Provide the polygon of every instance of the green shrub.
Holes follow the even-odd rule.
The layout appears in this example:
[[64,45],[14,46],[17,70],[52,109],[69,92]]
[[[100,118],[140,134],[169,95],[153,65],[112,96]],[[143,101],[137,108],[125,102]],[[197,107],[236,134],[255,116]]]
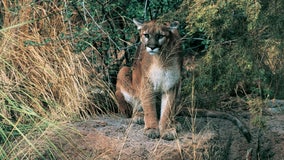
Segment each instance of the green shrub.
[[[196,89],[199,93],[209,95],[218,95],[213,98],[220,99],[221,95],[240,95],[251,94],[265,98],[272,98],[283,97],[282,93],[279,92],[280,88],[276,89],[276,86],[280,87],[279,80],[284,77],[280,73],[283,69],[283,59],[273,59],[270,57],[282,57],[280,50],[283,46],[279,36],[284,34],[279,31],[282,26],[275,24],[284,19],[280,16],[274,16],[273,24],[268,21],[267,15],[272,15],[271,10],[272,4],[276,3],[283,6],[283,2],[271,1],[264,3],[264,1],[246,0],[235,1],[235,0],[224,1],[220,0],[212,1],[206,0],[204,1],[194,1],[188,4],[189,13],[187,17],[187,28],[190,34],[201,32],[207,37],[203,40],[207,50],[206,55],[199,60],[196,69],[199,75],[196,79]],[[275,63],[276,61],[277,67],[273,67]],[[275,25],[279,27],[276,30]],[[277,14],[281,13],[280,9]]]

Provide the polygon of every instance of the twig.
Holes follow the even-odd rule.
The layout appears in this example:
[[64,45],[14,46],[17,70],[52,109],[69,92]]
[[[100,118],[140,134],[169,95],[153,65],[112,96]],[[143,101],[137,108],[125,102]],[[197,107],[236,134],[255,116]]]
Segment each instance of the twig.
[[145,1],[144,14],[144,20],[146,20],[147,16],[147,12],[148,4],[148,0]]
[[[212,111],[204,109],[196,109],[195,112],[196,113],[195,116],[198,117],[205,117],[218,118],[225,119],[230,121],[237,126],[242,134],[243,134],[247,141],[248,142],[250,143],[252,139],[252,137],[249,131],[249,128],[241,121],[238,118],[227,113],[215,111]],[[189,108],[182,108],[181,113],[180,111],[179,115],[190,116],[192,115],[188,109]]]

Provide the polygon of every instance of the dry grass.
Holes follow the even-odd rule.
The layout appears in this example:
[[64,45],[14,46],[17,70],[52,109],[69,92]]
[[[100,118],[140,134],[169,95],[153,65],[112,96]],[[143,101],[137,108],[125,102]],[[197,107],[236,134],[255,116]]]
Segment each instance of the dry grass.
[[[64,3],[58,6],[59,3],[44,2],[41,4],[35,4],[32,6],[30,1],[26,1],[22,2],[21,7],[16,16],[12,15],[11,8],[21,4],[14,4],[3,1],[5,7],[4,11],[4,28],[0,30],[1,36],[1,41],[0,52],[1,50],[0,65],[1,69],[0,73],[0,84],[3,89],[2,92],[10,99],[16,102],[20,102],[24,104],[28,104],[31,108],[42,116],[48,116],[53,115],[59,117],[65,118],[84,110],[91,105],[99,110],[101,104],[92,101],[91,96],[102,94],[109,96],[109,100],[114,98],[109,86],[99,77],[94,68],[92,63],[88,59],[90,53],[86,53],[74,54],[74,50],[73,41],[77,41],[72,36],[72,32],[70,24],[64,18],[63,7]],[[62,38],[62,34],[71,36],[71,38]],[[1,102],[4,103],[3,97]]]
[[[51,129],[58,128],[58,123],[64,122],[87,116],[97,112],[105,112],[115,104],[114,97],[108,85],[98,76],[93,67],[93,64],[88,61],[88,53],[74,54],[74,48],[73,43],[77,42],[73,35],[72,27],[70,21],[66,21],[64,14],[64,3],[50,2],[34,2],[27,0],[13,2],[2,0],[3,10],[3,27],[0,31],[0,116],[1,123],[0,136],[0,141],[3,145],[0,148],[0,159],[12,159],[19,158],[44,157],[45,150],[49,150],[49,158],[54,158],[56,154],[60,154],[60,150],[50,141],[50,134],[45,134]],[[65,137],[68,135],[62,131],[59,136]],[[70,38],[62,38],[63,34]]]
[[[59,117],[66,117],[73,113],[78,113],[80,108],[84,107],[84,104],[88,103],[86,83],[91,83],[88,76],[89,72],[81,61],[82,56],[76,55],[72,53],[72,45],[68,40],[59,40],[59,33],[66,33],[67,28],[63,22],[62,16],[59,15],[52,18],[45,18],[41,20],[35,20],[25,25],[30,16],[34,15],[34,19],[41,18],[36,15],[40,13],[40,17],[46,17],[49,12],[40,7],[35,7],[31,8],[23,4],[22,9],[17,17],[13,17],[6,9],[4,20],[9,19],[10,24],[4,24],[4,26],[15,26],[15,28],[6,29],[0,33],[2,34],[1,57],[2,65],[1,82],[5,89],[5,93],[9,93],[9,98],[17,102],[21,102],[25,104],[29,104],[31,108],[42,116],[49,116],[50,113]],[[54,8],[54,12],[60,13],[58,9]],[[25,24],[17,28],[16,24]]]

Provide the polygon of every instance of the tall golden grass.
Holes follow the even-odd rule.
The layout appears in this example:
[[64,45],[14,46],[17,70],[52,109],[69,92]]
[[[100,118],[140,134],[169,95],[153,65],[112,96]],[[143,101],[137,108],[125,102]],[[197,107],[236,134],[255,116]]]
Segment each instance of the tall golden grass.
[[[0,121],[1,126],[0,133],[0,143],[3,144],[0,148],[0,159],[32,158],[35,153],[39,157],[43,157],[42,151],[43,144],[54,147],[47,149],[51,152],[56,151],[56,147],[48,142],[43,142],[44,140],[48,141],[48,137],[47,130],[52,130],[60,128],[57,122],[64,122],[84,117],[95,111],[106,111],[101,108],[113,107],[111,105],[116,104],[113,100],[113,95],[107,84],[98,77],[92,64],[88,60],[89,53],[74,54],[74,45],[76,38],[72,36],[72,23],[68,20],[64,14],[64,5],[66,1],[59,3],[56,1],[44,2],[37,2],[30,0],[13,1],[1,0],[2,9],[1,13],[3,17],[2,29],[0,29]],[[70,38],[62,38],[62,34],[70,36]],[[61,136],[66,136],[64,132]],[[110,105],[106,107],[102,105]]]
[[[16,102],[23,102],[23,104],[28,104],[31,108],[42,116],[58,115],[56,117],[63,117],[78,113],[93,104],[96,108],[99,105],[92,101],[89,97],[99,93],[111,94],[106,83],[97,77],[93,64],[88,61],[88,53],[74,54],[72,31],[69,24],[65,19],[62,6],[57,6],[55,2],[47,2],[39,5],[35,4],[31,7],[32,1],[25,1],[14,4],[2,1],[5,8],[3,29],[0,30],[1,34],[1,44],[0,48],[1,54],[1,80],[2,92],[7,94],[8,97]],[[16,16],[11,13],[11,8],[20,5],[20,10]],[[70,35],[71,39],[64,39],[59,36],[63,34]],[[102,90],[106,88],[106,92]]]

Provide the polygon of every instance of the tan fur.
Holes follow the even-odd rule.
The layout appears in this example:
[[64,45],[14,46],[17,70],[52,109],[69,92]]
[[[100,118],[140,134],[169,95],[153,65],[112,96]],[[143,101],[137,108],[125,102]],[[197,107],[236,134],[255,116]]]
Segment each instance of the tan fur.
[[[173,120],[173,116],[175,111],[176,100],[179,96],[180,87],[181,63],[182,60],[180,46],[180,37],[177,30],[178,22],[163,24],[153,21],[143,23],[134,19],[134,22],[140,32],[140,38],[141,44],[138,49],[136,58],[132,67],[122,67],[119,72],[117,78],[116,91],[116,95],[119,105],[119,109],[121,112],[130,116],[132,110],[134,120],[138,123],[145,123],[144,133],[151,138],[157,138],[161,135],[163,139],[171,140],[176,138],[176,131]],[[161,106],[156,106],[157,99],[157,95],[161,95]],[[160,109],[160,115],[157,117],[157,109]]]

